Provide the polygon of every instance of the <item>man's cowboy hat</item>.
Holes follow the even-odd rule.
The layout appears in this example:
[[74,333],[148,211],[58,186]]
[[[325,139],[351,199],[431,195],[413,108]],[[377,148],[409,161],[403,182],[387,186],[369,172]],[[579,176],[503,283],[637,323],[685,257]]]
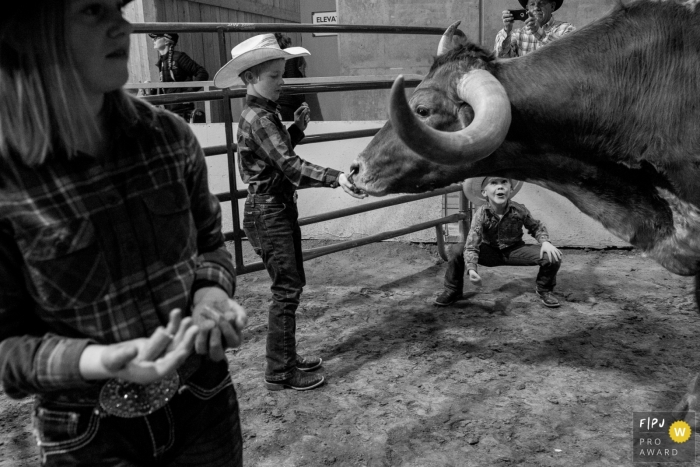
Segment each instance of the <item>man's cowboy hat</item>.
[[254,36],[236,45],[231,51],[232,59],[221,68],[216,74],[214,78],[214,85],[219,88],[226,88],[239,83],[238,77],[244,71],[254,66],[267,61],[281,58],[287,60],[292,58],[310,55],[309,51],[301,47],[290,47],[281,49],[274,35],[270,33]]
[[[555,6],[553,11],[554,11],[558,10],[561,6],[563,2],[563,0],[555,0]],[[529,0],[518,0],[520,4],[521,4],[523,8],[527,8],[527,1]]]
[[169,40],[173,42],[173,45],[176,45],[179,39],[179,35],[176,33],[149,33],[148,36],[152,39],[156,39],[160,37],[164,37]]
[[[463,191],[465,195],[474,205],[478,206],[486,203],[487,199],[481,193],[486,181],[491,178],[508,178],[506,177],[476,177],[467,179],[463,184]],[[522,181],[512,179],[508,179],[511,181],[511,189],[510,200],[519,192],[523,185]]]

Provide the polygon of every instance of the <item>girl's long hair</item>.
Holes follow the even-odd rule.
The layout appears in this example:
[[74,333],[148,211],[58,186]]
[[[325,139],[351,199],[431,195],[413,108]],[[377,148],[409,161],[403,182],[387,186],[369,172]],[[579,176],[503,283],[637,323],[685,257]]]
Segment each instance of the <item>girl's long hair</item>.
[[[50,155],[62,153],[69,157],[74,157],[81,142],[93,143],[95,139],[112,136],[102,134],[101,126],[91,113],[87,97],[66,41],[65,14],[68,0],[44,0],[37,2],[26,2],[32,6],[12,6],[8,15],[0,21],[0,157],[8,157],[11,152],[15,154],[28,165],[42,164]],[[110,112],[105,116],[110,132],[134,125],[138,119],[133,97],[120,89],[106,94],[103,112]]]

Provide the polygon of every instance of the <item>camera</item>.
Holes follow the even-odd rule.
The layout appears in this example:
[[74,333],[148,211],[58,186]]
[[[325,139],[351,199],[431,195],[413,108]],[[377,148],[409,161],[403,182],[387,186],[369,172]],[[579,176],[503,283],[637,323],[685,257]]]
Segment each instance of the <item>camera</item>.
[[520,10],[507,10],[512,14],[514,21],[524,21],[528,18],[527,10],[522,9]]

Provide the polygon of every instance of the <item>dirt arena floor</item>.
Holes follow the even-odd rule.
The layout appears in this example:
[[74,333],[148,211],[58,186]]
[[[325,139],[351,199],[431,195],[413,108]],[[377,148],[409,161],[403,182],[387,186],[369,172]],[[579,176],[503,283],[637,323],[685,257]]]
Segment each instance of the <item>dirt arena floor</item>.
[[[310,392],[268,392],[263,385],[269,279],[264,271],[239,277],[237,298],[246,308],[250,316],[244,347],[228,355],[242,410],[245,466],[632,466],[632,411],[670,410],[685,391],[686,383],[700,367],[696,360],[700,354],[700,318],[694,309],[692,278],[676,277],[636,252],[565,250],[557,291],[563,303],[560,309],[546,309],[533,294],[536,268],[480,268],[485,287],[478,291],[467,285],[464,300],[443,309],[431,304],[441,288],[446,264],[437,255],[434,246],[383,242],[307,261],[307,284],[298,313],[299,352],[323,356],[327,386]],[[29,420],[31,400],[13,401],[0,393],[0,467],[39,465]],[[324,242],[306,242],[306,247],[320,246]],[[246,250],[247,263],[255,258]]]

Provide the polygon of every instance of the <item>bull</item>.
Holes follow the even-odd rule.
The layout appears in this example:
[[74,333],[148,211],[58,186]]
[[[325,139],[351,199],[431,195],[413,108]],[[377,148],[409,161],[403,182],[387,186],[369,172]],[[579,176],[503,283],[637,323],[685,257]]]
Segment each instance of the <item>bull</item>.
[[[497,175],[534,183],[564,196],[586,214],[602,223],[609,231],[638,248],[674,274],[695,276],[695,296],[700,299],[700,38],[700,0],[639,0],[628,3],[619,2],[606,16],[526,56],[514,59],[496,59],[489,51],[470,43],[437,56],[427,75],[407,102],[402,77],[397,77],[390,93],[390,119],[351,165],[356,186],[372,195],[424,192],[477,176]],[[696,375],[675,411],[680,418],[700,401],[700,384]]]

